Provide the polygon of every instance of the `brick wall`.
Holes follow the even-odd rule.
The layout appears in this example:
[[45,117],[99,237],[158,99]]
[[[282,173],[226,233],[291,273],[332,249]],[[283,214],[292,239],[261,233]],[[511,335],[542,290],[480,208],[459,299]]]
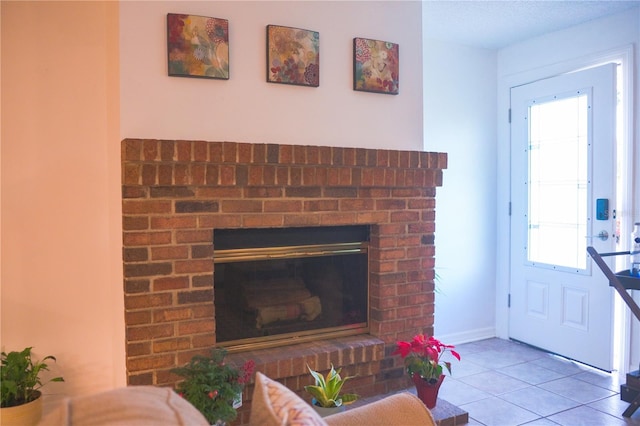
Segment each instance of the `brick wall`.
[[[185,363],[196,353],[205,353],[216,344],[213,296],[213,230],[217,228],[318,226],[361,224],[371,225],[370,260],[370,335],[355,336],[230,355],[230,361],[239,363],[250,358],[255,360],[257,369],[280,381],[303,396],[302,387],[311,382],[306,366],[325,371],[330,365],[343,366],[345,374],[359,374],[347,387],[365,396],[387,392],[409,385],[399,358],[390,356],[398,339],[408,339],[417,332],[433,333],[435,194],[447,162],[447,154],[440,153],[308,146],[219,142],[124,139],[122,143],[123,250],[127,372],[129,384],[173,385],[177,378],[168,370]],[[238,423],[247,423],[252,387],[248,385]]]

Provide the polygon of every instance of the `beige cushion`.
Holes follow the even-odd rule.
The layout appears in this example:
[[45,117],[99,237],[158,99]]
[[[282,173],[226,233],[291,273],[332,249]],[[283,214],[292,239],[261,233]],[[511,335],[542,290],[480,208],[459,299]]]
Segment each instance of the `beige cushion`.
[[332,415],[324,418],[329,426],[352,426],[356,425],[379,426],[388,426],[392,425],[405,426],[435,426],[435,421],[431,413],[422,402],[414,395],[407,392],[401,392],[357,408],[349,409],[342,413]]
[[43,418],[39,424],[46,426],[69,426],[73,425],[92,426],[120,425],[135,426],[162,425],[209,426],[208,422],[202,414],[187,401],[175,393],[172,389],[149,386],[131,386],[86,396],[65,399],[60,406]]
[[250,418],[250,424],[258,426],[326,426],[327,424],[313,409],[309,404],[299,397],[293,392],[280,383],[270,379],[261,373],[256,371],[255,389],[253,393]]

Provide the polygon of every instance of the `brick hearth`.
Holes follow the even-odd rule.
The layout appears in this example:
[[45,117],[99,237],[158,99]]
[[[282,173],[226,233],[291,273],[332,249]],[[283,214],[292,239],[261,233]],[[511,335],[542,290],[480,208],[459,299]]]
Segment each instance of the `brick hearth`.
[[[257,369],[278,380],[303,396],[302,387],[311,382],[305,365],[320,370],[328,369],[330,364],[344,367],[344,373],[358,375],[347,388],[367,397],[407,387],[409,383],[399,358],[390,356],[398,339],[408,339],[417,332],[433,333],[435,199],[436,187],[441,185],[448,156],[442,153],[248,143],[125,139],[122,143],[122,166],[124,293],[128,384],[172,385],[178,379],[168,370],[185,363],[196,353],[205,353],[216,344],[213,293],[213,230],[218,228],[322,226],[356,224],[370,225],[370,334],[232,354],[229,361],[255,360]],[[252,387],[247,386],[239,423],[247,423]]]

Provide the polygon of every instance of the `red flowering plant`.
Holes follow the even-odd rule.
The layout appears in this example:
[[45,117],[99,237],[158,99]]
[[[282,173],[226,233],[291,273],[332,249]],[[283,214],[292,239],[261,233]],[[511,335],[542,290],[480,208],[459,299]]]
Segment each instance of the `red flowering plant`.
[[442,360],[443,355],[448,351],[457,361],[461,359],[459,353],[452,349],[456,346],[444,344],[432,336],[428,337],[423,334],[417,334],[410,342],[402,341],[397,342],[397,348],[393,355],[399,354],[404,359],[404,363],[407,371],[411,377],[415,374],[432,383],[437,382],[442,373],[444,366],[451,374],[451,362]]
[[213,348],[209,356],[196,355],[185,366],[172,369],[171,372],[185,378],[175,386],[177,392],[199,410],[212,425],[233,421],[237,415],[236,406],[241,400],[241,395],[245,384],[250,380],[255,364],[253,360],[246,361],[240,369],[223,361],[228,351],[223,348]]

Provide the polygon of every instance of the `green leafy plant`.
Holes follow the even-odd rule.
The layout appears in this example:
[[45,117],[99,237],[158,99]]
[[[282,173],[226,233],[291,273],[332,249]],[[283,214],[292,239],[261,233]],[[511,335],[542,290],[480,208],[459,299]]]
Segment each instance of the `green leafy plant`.
[[171,369],[172,372],[184,378],[176,387],[177,392],[199,410],[212,425],[218,422],[226,422],[234,420],[238,413],[234,407],[234,402],[241,393],[246,383],[250,380],[255,364],[252,360],[248,361],[239,369],[224,362],[227,351],[223,348],[214,348],[209,356],[195,355],[186,366]]
[[0,392],[1,402],[0,407],[11,407],[25,404],[34,400],[40,395],[39,389],[45,384],[49,382],[62,382],[65,380],[61,377],[55,377],[43,383],[40,377],[40,373],[48,370],[47,360],[51,360],[55,362],[56,358],[52,356],[47,356],[39,361],[32,361],[31,354],[32,347],[28,347],[20,352],[14,351],[7,353],[1,351],[0,378]]
[[451,362],[441,360],[446,351],[450,351],[452,356],[460,361],[460,356],[454,349],[453,345],[444,344],[432,336],[427,337],[423,334],[417,334],[410,342],[402,341],[397,342],[397,348],[392,355],[400,354],[404,361],[405,366],[410,376],[416,374],[428,381],[435,383],[443,372],[443,366],[451,373]]
[[315,381],[315,385],[308,385],[303,388],[313,396],[315,404],[324,408],[337,407],[352,403],[358,399],[358,395],[354,394],[345,394],[339,395],[345,382],[356,376],[349,376],[342,378],[340,374],[341,369],[336,370],[332,364],[331,369],[325,377],[321,374],[313,370],[307,365],[308,368]]

